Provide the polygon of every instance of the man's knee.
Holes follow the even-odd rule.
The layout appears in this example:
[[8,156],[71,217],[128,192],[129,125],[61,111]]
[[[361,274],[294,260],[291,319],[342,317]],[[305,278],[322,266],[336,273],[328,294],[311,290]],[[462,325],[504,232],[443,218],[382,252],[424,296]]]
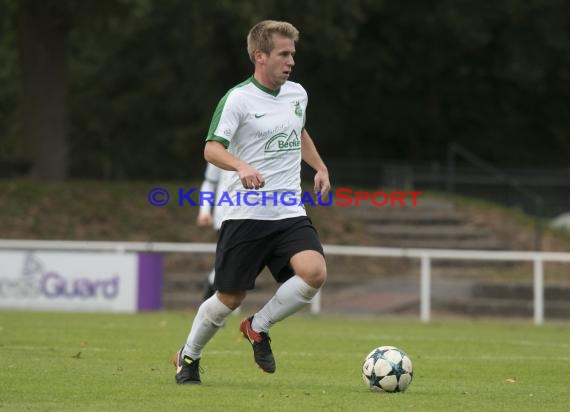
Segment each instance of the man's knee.
[[217,295],[219,300],[230,309],[233,310],[237,309],[240,306],[246,295],[245,291],[241,292],[227,293],[217,291]]
[[291,265],[296,274],[302,278],[306,283],[315,288],[320,288],[325,283],[327,276],[327,271],[325,259],[319,252],[310,250],[297,253],[291,259]]

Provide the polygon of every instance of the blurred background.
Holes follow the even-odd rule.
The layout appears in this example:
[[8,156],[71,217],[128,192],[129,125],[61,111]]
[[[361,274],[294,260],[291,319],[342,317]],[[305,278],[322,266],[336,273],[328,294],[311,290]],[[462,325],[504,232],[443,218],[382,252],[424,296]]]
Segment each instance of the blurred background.
[[[501,168],[537,169],[570,173],[570,33],[569,29],[570,3],[560,0],[499,0],[491,3],[470,1],[418,1],[374,0],[320,1],[44,0],[1,0],[0,95],[1,162],[4,176],[31,173],[42,178],[150,179],[200,177],[204,166],[198,154],[215,106],[226,90],[253,73],[246,51],[245,37],[252,24],[266,18],[291,20],[301,31],[294,80],[303,84],[309,93],[308,126],[326,157],[433,167],[445,164],[448,145],[454,141]],[[50,156],[36,148],[49,149]]]
[[[214,232],[195,228],[195,209],[174,207],[154,208],[145,200],[149,189],[159,183],[167,187],[197,187],[204,173],[203,142],[216,104],[228,89],[251,75],[253,68],[246,52],[246,34],[252,25],[265,18],[291,21],[301,32],[292,80],[301,83],[309,93],[307,126],[330,170],[332,184],[372,189],[421,190],[424,194],[417,208],[323,208],[312,211],[325,243],[401,247],[569,251],[570,216],[570,3],[562,0],[431,1],[363,0],[296,1],[278,0],[196,0],[0,0],[0,238],[194,242],[215,240]],[[349,258],[335,265],[329,288],[346,292],[355,279],[399,275],[395,286],[378,285],[392,296],[405,285],[403,274],[415,277],[417,264]],[[186,307],[198,300],[201,279],[211,263],[211,257],[171,256],[165,262],[171,293],[164,301],[171,308]],[[530,268],[516,264],[454,265],[447,263],[433,273],[444,278],[490,275],[488,281],[521,279],[524,287]],[[373,297],[366,310],[399,312],[417,309],[417,285],[402,291],[404,303],[390,308],[377,304],[388,300]],[[461,298],[478,291],[486,298],[495,293],[472,281],[459,285],[442,282],[441,297],[448,296],[448,286]],[[560,291],[569,280],[567,267],[555,267],[554,289]],[[529,312],[529,289],[524,289],[522,314]],[[343,297],[352,302],[363,291]],[[310,183],[312,173],[306,169],[303,176]]]

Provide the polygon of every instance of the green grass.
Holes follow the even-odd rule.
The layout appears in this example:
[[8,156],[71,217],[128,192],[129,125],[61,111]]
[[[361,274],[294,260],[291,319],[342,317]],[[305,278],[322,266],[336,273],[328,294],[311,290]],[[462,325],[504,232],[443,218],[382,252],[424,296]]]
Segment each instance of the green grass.
[[[14,312],[0,312],[0,350],[2,362],[0,377],[0,410],[13,411],[175,411],[355,411],[360,410],[413,411],[566,411],[568,407],[568,377],[570,373],[570,326],[562,324],[549,324],[539,327],[520,322],[474,322],[452,321],[422,324],[414,320],[374,318],[354,318],[293,316],[272,329],[273,346],[279,368],[275,375],[264,374],[254,365],[249,344],[238,334],[239,317],[230,316],[226,326],[217,334],[203,354],[202,386],[179,386],[174,383],[174,369],[169,360],[185,339],[192,318],[191,314],[167,312],[134,315]],[[415,376],[409,391],[398,394],[374,393],[365,388],[360,372],[363,357],[373,348],[385,344],[395,345],[408,352],[414,363]]]

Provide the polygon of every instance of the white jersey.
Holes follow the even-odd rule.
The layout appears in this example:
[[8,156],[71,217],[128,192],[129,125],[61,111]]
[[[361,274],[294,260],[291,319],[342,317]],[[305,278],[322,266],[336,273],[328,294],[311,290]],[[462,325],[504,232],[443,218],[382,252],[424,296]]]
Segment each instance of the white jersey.
[[[199,192],[214,192],[215,194],[213,203],[216,204],[225,190],[226,185],[225,181],[225,177],[236,172],[225,171],[210,163],[208,163],[205,173],[204,179]],[[225,204],[221,204],[213,208],[213,214],[212,211],[212,206],[209,201],[200,202],[200,213],[212,214],[214,219],[213,228],[216,230],[220,230],[223,219]]]
[[[266,88],[250,76],[249,79],[228,91],[218,104],[206,140],[220,142],[236,157],[246,162],[259,171],[266,181],[262,190],[245,190],[236,172],[228,174],[226,189],[231,200],[226,203],[223,219],[246,219],[275,220],[307,215],[301,200],[301,134],[305,124],[305,116],[308,99],[306,91],[300,84],[288,81],[276,91]],[[284,192],[290,198],[300,200],[293,205],[285,204],[279,200]],[[243,195],[247,192],[252,192],[244,203]]]

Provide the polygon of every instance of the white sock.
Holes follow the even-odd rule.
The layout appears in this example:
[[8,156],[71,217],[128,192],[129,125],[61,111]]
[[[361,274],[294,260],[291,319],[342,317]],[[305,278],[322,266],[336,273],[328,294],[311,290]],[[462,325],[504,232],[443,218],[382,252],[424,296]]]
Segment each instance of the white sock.
[[311,287],[299,276],[295,275],[284,283],[266,305],[258,312],[254,316],[252,323],[252,329],[257,332],[267,332],[272,325],[298,311],[313,299],[319,289]]
[[195,317],[185,345],[183,350],[183,354],[195,360],[201,357],[201,353],[203,348],[210,340],[224,323],[224,319],[233,311],[218,299],[217,294],[215,294],[201,304]]

